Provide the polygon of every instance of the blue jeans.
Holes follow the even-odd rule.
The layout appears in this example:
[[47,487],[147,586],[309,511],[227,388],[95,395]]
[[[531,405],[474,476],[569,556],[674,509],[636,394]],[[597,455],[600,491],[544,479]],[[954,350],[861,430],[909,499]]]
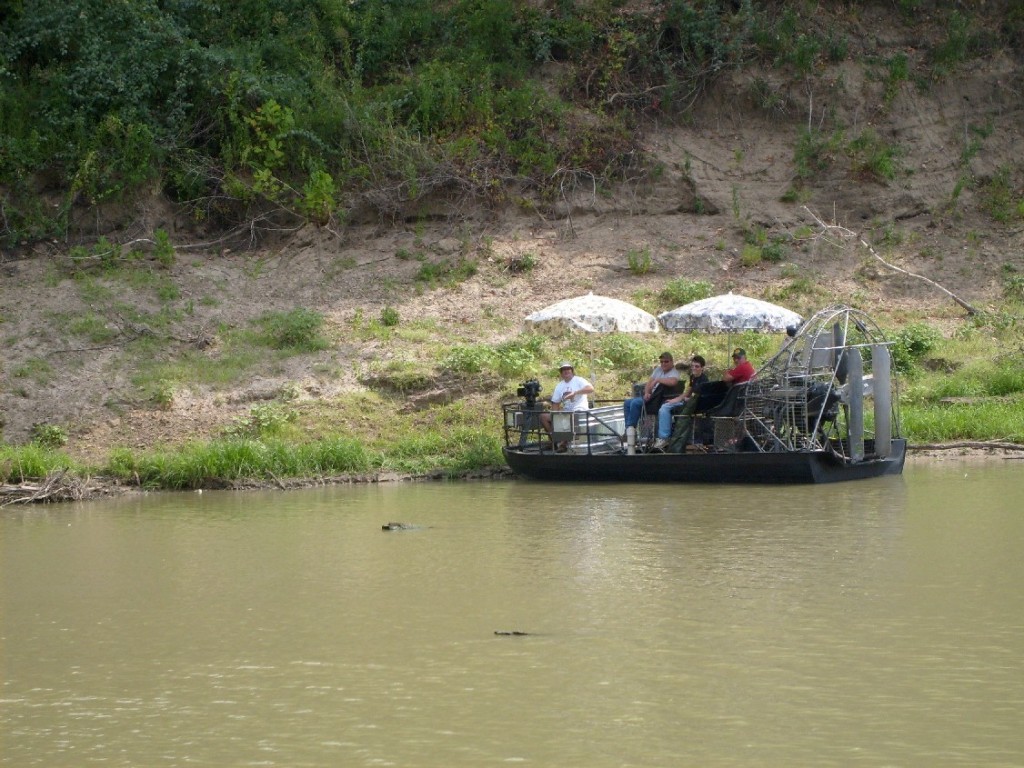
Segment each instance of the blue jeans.
[[658,412],[657,438],[666,440],[670,438],[672,433],[672,419],[673,413],[683,408],[685,404],[682,402],[670,403],[666,403],[661,405]]
[[644,411],[645,402],[643,397],[635,397],[624,400],[625,427],[636,427]]

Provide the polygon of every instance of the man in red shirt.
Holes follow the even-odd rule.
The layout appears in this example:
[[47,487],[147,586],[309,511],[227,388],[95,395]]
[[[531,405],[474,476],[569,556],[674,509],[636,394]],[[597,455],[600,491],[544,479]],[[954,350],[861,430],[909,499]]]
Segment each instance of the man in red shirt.
[[752,364],[747,360],[745,350],[741,348],[736,348],[732,354],[732,358],[734,367],[726,371],[721,379],[731,385],[743,383],[748,381],[753,378],[755,374],[755,370]]

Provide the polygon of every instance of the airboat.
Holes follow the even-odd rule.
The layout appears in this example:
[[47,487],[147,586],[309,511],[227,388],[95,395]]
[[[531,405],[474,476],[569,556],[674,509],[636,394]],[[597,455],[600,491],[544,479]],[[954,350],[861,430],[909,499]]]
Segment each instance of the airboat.
[[[622,402],[596,401],[590,411],[552,412],[552,435],[541,429],[536,387],[520,387],[527,399],[503,405],[504,457],[515,474],[536,480],[651,482],[797,484],[838,482],[902,473],[907,441],[900,435],[897,378],[892,362],[891,343],[873,320],[861,310],[839,305],[823,309],[790,332],[780,350],[758,370],[754,380],[732,387],[719,402],[700,395],[692,442],[674,454],[654,450],[650,416],[637,441],[627,440]],[[567,447],[561,453],[553,447],[561,444]]]

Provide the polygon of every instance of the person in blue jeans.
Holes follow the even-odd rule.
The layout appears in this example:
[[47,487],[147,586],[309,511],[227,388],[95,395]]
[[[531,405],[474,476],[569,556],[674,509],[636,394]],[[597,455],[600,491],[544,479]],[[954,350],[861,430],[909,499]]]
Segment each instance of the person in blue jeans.
[[660,388],[675,388],[678,384],[680,375],[674,366],[673,356],[667,351],[661,354],[659,358],[659,364],[652,372],[651,376],[645,385],[642,396],[630,398],[624,401],[625,424],[627,428],[637,426],[646,406],[652,397],[656,396]]
[[672,434],[672,419],[673,413],[691,403],[695,404],[700,386],[709,380],[705,372],[706,362],[701,355],[694,355],[690,361],[689,377],[687,387],[681,395],[665,400],[660,407],[658,413],[657,439],[653,447],[656,450],[663,450]]

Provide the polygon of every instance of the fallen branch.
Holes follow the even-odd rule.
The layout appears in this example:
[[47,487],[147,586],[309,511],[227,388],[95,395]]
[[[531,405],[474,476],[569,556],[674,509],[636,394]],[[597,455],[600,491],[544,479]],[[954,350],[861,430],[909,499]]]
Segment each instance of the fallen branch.
[[865,239],[853,231],[836,224],[827,224],[807,207],[803,206],[805,211],[813,218],[822,229],[824,234],[836,233],[843,239],[856,238],[877,260],[890,269],[926,282],[944,293],[968,312],[970,316],[977,315],[980,311],[932,279],[909,271],[891,264],[881,257]]
[[274,482],[277,487],[281,490],[287,490],[287,488],[277,476],[271,471],[267,468],[266,473]]
[[974,449],[1016,451],[1024,451],[1024,444],[1013,443],[1002,441],[961,441],[950,443],[929,443],[908,445],[908,450],[914,451],[925,450],[947,450],[967,448]]
[[37,481],[25,481],[16,485],[0,485],[0,507],[21,503],[57,502],[66,501],[79,501],[104,491],[104,487],[87,476],[84,478],[71,474],[66,469],[51,474]]

